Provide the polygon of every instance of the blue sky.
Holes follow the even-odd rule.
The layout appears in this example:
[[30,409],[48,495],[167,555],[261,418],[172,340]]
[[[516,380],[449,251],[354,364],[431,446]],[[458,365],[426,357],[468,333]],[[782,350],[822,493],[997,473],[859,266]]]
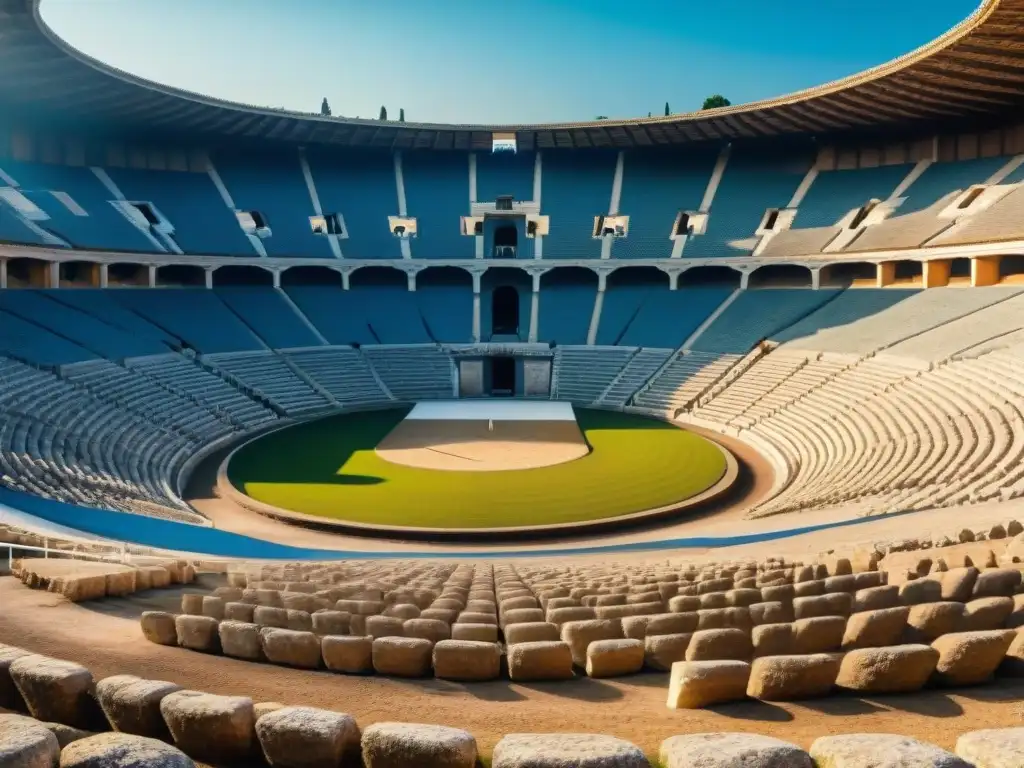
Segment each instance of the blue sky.
[[790,0],[776,5],[759,0],[506,0],[79,0],[43,0],[42,17],[67,42],[108,64],[155,81],[243,103],[315,112],[326,95],[335,115],[376,117],[383,103],[393,119],[403,107],[410,122],[493,123],[589,120],[597,116],[632,117],[662,113],[666,100],[674,113],[698,109],[706,95],[722,93],[735,104],[779,95],[858,72],[906,52],[939,35],[975,10],[978,0]]

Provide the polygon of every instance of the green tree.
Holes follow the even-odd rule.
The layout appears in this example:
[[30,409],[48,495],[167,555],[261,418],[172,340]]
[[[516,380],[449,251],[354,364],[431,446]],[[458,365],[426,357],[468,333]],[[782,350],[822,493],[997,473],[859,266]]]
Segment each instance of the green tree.
[[719,94],[715,94],[706,98],[702,106],[702,110],[731,106],[731,102],[726,98]]
[[404,108],[400,108],[399,121],[401,122],[405,122],[405,115]]
[[648,117],[649,118],[653,117],[652,116],[652,114],[649,110]]
[[606,116],[600,115],[593,118],[597,121],[603,120],[607,120],[609,118]]
[[379,120],[384,121],[388,120],[386,107],[382,105],[380,109]]
[[669,104],[667,101],[665,104],[664,111],[664,115],[669,117],[671,113]]
[[326,97],[324,97],[321,104],[320,113],[323,116],[331,116],[332,114],[328,101]]

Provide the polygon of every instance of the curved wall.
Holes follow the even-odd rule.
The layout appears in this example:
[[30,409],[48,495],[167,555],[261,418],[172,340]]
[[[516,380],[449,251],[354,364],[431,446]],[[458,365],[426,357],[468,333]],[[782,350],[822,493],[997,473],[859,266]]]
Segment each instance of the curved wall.
[[[274,140],[359,146],[458,148],[490,148],[492,131],[515,132],[521,148],[624,146],[640,146],[804,134],[824,134],[889,125],[1010,112],[1004,101],[979,99],[977,78],[982,77],[1005,93],[1018,93],[1024,74],[1015,67],[991,67],[991,56],[1005,56],[1007,32],[1020,34],[1021,0],[985,0],[973,14],[942,36],[912,52],[867,71],[807,90],[745,105],[667,117],[593,122],[496,126],[399,123],[324,117],[231,103],[149,82],[104,64],[72,48],[47,26],[39,14],[39,0],[4,0],[5,24],[14,30],[9,47],[0,40],[0,68],[20,74],[0,84],[0,102],[5,101],[17,112],[29,113],[40,89],[58,89],[52,101],[67,120],[92,121],[182,133],[216,126],[222,137],[244,135]],[[104,103],[91,97],[101,92],[112,96]]]

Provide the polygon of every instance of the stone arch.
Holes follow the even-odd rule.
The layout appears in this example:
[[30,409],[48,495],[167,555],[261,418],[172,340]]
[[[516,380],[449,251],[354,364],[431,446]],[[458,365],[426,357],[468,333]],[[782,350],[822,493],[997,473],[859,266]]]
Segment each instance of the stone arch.
[[[530,308],[532,293],[532,276],[520,267],[489,267],[481,277],[481,326],[482,337],[486,340],[495,335],[503,337],[516,336],[523,341],[527,340],[529,332]],[[495,309],[506,310],[511,318],[516,326],[515,331],[507,329],[511,322],[502,322],[502,317],[495,317]],[[514,312],[511,306],[512,300],[516,301]]]
[[512,285],[503,284],[493,288],[490,293],[491,309],[491,332],[495,335],[519,335],[521,321],[519,288]]
[[577,288],[591,288],[596,289],[599,281],[597,273],[587,267],[573,266],[558,266],[547,271],[541,275],[540,282],[542,288],[554,288],[558,287]]
[[302,286],[340,286],[342,282],[341,274],[338,270],[323,266],[297,266],[284,269],[281,274],[281,287]]
[[797,264],[766,264],[755,269],[749,274],[748,288],[778,287],[797,288],[811,288],[813,278],[811,269],[805,265]]
[[461,267],[449,266],[432,266],[419,271],[415,278],[417,290],[423,288],[446,287],[465,287],[471,290],[473,282],[472,275],[469,271]]
[[273,286],[274,282],[273,272],[260,266],[240,265],[226,265],[215,270],[212,275],[214,287],[240,287]]
[[50,285],[51,279],[51,261],[30,257],[8,258],[6,262],[7,276],[7,284],[9,288],[40,288],[57,287]]
[[206,283],[206,273],[204,268],[198,265],[182,264],[159,265],[156,272],[156,287],[203,287]]
[[60,287],[75,288],[100,287],[100,264],[95,262],[75,260],[60,262],[58,269],[59,273]]
[[360,287],[408,287],[408,277],[406,272],[392,267],[371,265],[360,267],[352,271],[349,277],[349,286],[351,290]]
[[689,268],[681,273],[678,282],[678,288],[730,287],[736,289],[741,288],[742,272],[726,265],[702,265]]
[[857,284],[865,286],[875,286],[877,279],[877,265],[870,262],[859,261],[830,264],[823,267],[821,271],[820,282],[821,287],[844,287]]
[[670,287],[670,278],[668,274],[657,267],[624,265],[616,268],[607,275],[607,287],[611,289],[621,287],[629,287],[666,288]]
[[923,264],[921,261],[905,260],[899,260],[892,262],[895,266],[894,277],[893,283],[904,285],[923,285]]
[[136,287],[149,287],[149,265],[127,262],[107,264],[107,286]]
[[591,268],[565,265],[556,267],[541,275],[538,299],[538,317],[537,340],[551,343],[586,344],[600,282],[598,274]]
[[999,262],[999,270],[1000,282],[1011,283],[1024,283],[1024,255],[1020,254],[1007,254],[1001,256]]
[[950,260],[950,281],[959,284],[969,284],[971,277],[971,259],[968,257],[958,257]]

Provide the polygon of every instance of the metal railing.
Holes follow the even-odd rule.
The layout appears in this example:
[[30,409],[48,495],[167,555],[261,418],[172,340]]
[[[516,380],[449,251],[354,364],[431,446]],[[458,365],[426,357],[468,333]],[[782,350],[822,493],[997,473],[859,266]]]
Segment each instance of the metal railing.
[[[6,560],[7,572],[11,572],[16,551],[35,552],[41,552],[43,559],[50,559],[51,555],[56,559],[85,559],[117,562],[123,564],[129,564],[133,556],[150,556],[157,555],[156,551],[148,548],[140,547],[134,547],[125,542],[116,543],[96,542],[80,542],[82,546],[104,547],[108,550],[103,552],[84,551],[77,549],[68,549],[56,546],[51,546],[51,537],[42,537],[43,546],[39,546],[7,542],[0,542],[0,551],[6,550],[7,554]],[[55,543],[69,543],[67,539],[54,539]],[[133,553],[132,549],[139,550]]]

